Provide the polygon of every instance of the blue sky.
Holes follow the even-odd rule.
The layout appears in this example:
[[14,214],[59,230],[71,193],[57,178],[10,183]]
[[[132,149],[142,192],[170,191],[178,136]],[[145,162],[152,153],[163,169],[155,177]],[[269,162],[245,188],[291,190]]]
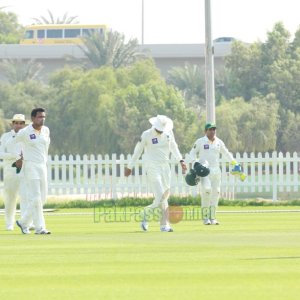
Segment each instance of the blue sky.
[[[286,28],[293,34],[300,24],[300,1],[296,0],[211,0],[212,10],[212,38],[223,36],[232,36],[246,42],[262,41],[266,40],[266,32],[271,30],[276,21],[282,21]],[[137,38],[141,41],[142,29],[142,12],[141,6],[142,0],[88,0],[80,1],[46,0],[0,0],[0,6],[8,6],[5,10],[15,12],[19,17],[19,21],[24,25],[32,24],[32,18],[47,14],[47,9],[51,10],[55,16],[62,17],[66,11],[71,16],[77,16],[81,24],[106,24],[115,30],[122,32],[129,38]],[[205,20],[204,7],[205,0],[144,0],[144,42],[153,44],[160,43],[204,43],[205,37],[204,24]]]

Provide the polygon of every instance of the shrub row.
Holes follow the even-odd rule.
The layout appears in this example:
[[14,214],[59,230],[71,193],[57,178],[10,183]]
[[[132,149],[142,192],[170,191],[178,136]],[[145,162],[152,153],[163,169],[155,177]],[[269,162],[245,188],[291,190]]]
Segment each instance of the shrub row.
[[[128,206],[132,207],[139,206],[146,206],[152,203],[153,198],[124,198],[117,200],[111,200],[93,201],[79,200],[66,202],[56,203],[47,203],[44,208],[89,208],[105,206],[116,206],[121,207]],[[232,200],[220,199],[219,206],[239,206],[243,207],[246,206],[300,206],[300,200],[294,200],[278,201],[274,202],[270,200]],[[202,200],[198,197],[174,197],[174,196],[169,199],[169,205],[195,206],[200,206]]]
[[[120,207],[129,206],[131,207],[146,206],[152,203],[153,198],[121,198],[123,199],[113,200],[90,201],[84,200],[65,201],[57,202],[49,202],[45,204],[44,208],[55,208],[59,209],[68,208],[83,208],[106,207],[116,206]],[[243,207],[248,206],[300,206],[300,200],[292,200],[278,201],[274,202],[270,200],[232,200],[220,199],[219,206],[239,206]],[[202,200],[198,197],[176,197],[172,196],[169,200],[169,205],[195,206],[200,206]],[[0,206],[3,210],[4,207],[3,202]]]

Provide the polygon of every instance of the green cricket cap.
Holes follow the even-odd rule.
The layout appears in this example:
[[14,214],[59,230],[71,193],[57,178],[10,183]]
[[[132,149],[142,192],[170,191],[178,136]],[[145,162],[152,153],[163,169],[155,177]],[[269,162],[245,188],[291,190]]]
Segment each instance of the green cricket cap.
[[206,124],[205,125],[205,130],[207,130],[211,128],[217,128],[215,123],[208,123]]

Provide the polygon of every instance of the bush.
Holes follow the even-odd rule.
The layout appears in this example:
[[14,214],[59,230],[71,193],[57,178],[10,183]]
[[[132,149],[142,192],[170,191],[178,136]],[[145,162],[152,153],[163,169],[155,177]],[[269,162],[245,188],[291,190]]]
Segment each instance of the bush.
[[[154,198],[123,198],[116,200],[109,200],[93,201],[79,200],[57,203],[47,203],[44,208],[84,208],[105,207],[109,207],[113,206],[122,207],[128,206],[129,207],[143,207],[151,204]],[[238,206],[242,207],[251,206],[300,206],[300,200],[278,201],[274,202],[269,200],[232,200],[220,199],[219,206]],[[186,197],[180,197],[172,196],[169,200],[169,205],[194,206],[201,206],[201,201],[200,197],[194,197],[190,196]]]
[[[83,208],[106,207],[110,207],[114,206],[121,207],[143,207],[151,204],[154,198],[128,198],[130,197],[116,200],[102,200],[96,201],[78,200],[59,202],[47,202],[44,206],[45,209],[56,208],[56,209],[73,208]],[[219,206],[238,206],[242,207],[251,206],[300,206],[300,200],[292,200],[278,201],[274,202],[270,200],[232,200],[220,199]],[[186,197],[181,197],[171,196],[169,200],[169,205],[194,206],[201,206],[201,201],[200,197],[194,197],[190,196]],[[0,208],[4,210],[4,204],[0,202]],[[19,210],[19,203],[18,208]]]

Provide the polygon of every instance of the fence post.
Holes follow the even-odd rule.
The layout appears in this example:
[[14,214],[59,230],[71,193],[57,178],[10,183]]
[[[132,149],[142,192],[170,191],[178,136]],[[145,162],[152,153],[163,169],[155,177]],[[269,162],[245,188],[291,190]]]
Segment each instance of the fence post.
[[273,202],[277,201],[277,153],[275,150],[272,154],[272,188],[273,186],[272,194],[272,198]]
[[117,184],[116,180],[117,174],[117,157],[115,153],[113,154],[112,155],[111,162],[112,174],[111,187],[112,195],[112,199],[117,199]]

